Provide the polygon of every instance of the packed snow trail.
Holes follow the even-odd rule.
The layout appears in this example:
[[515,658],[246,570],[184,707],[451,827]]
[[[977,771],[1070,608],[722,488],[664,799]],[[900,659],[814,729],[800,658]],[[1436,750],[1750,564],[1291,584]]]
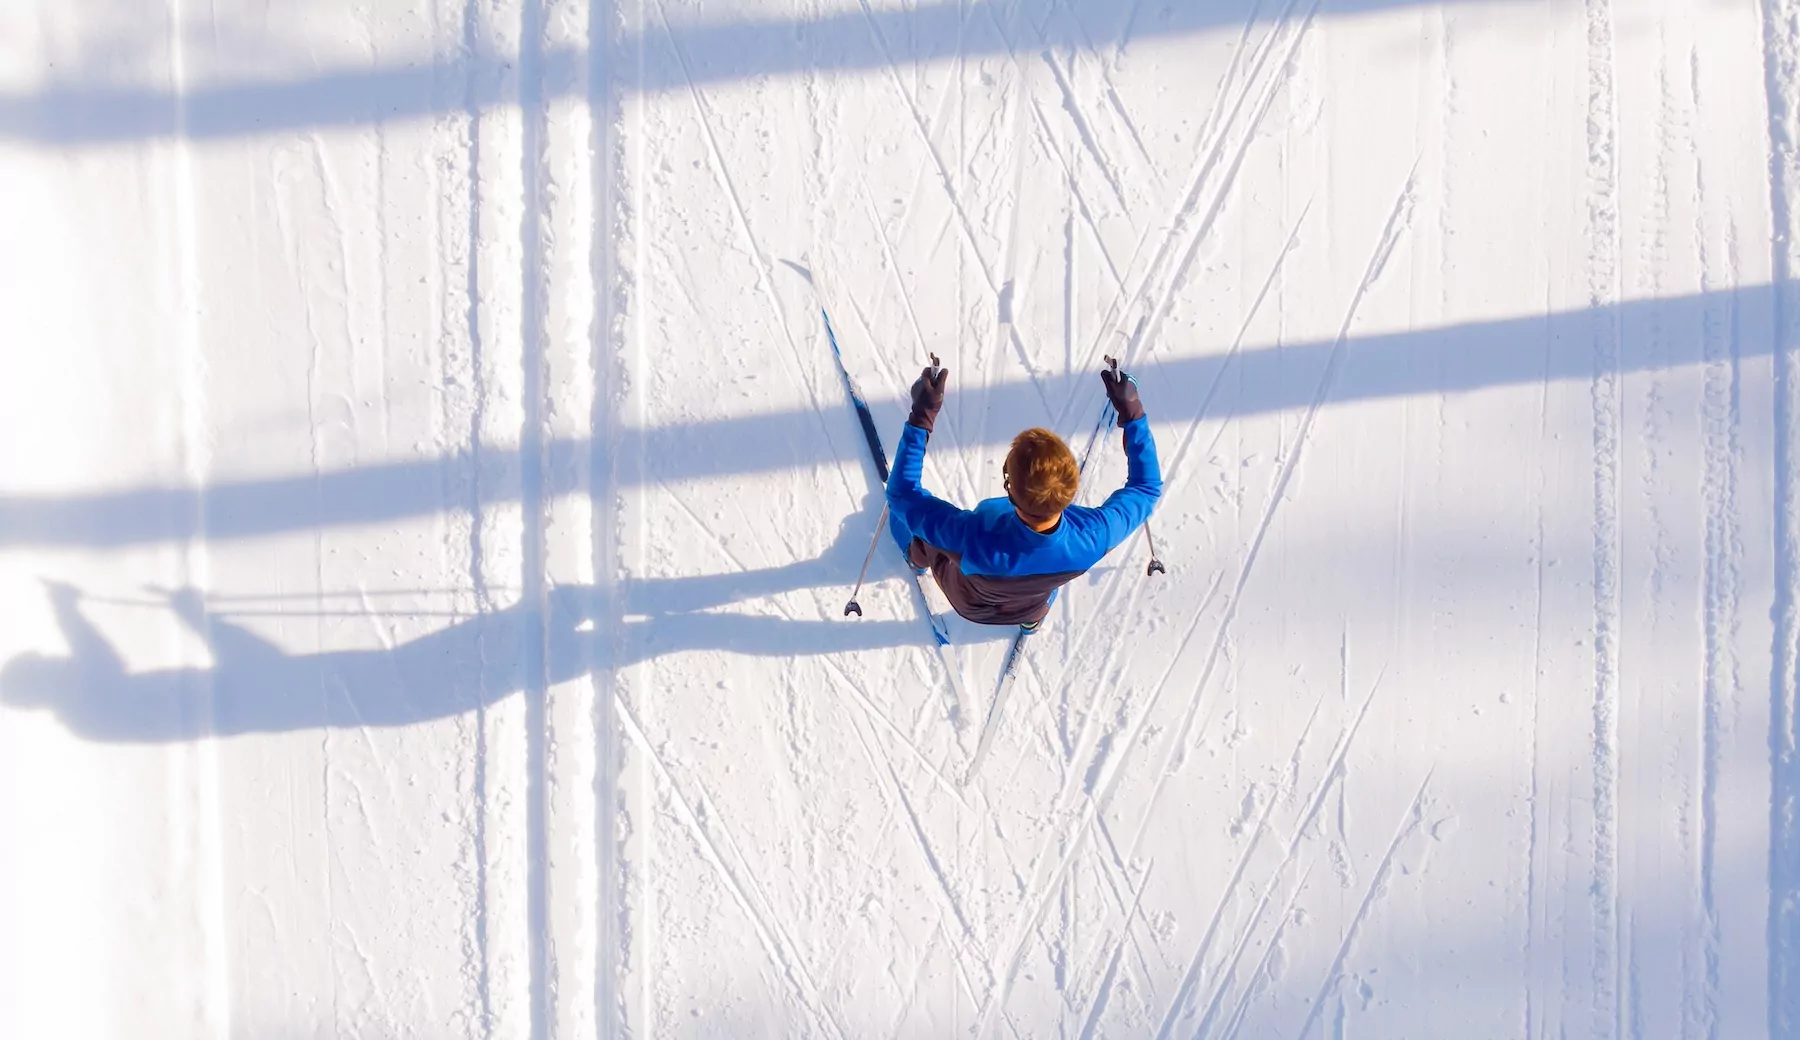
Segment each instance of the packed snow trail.
[[[1799,18],[1791,2],[1173,1],[426,0],[416,4],[17,4],[0,24],[0,611],[0,1035],[10,1037],[1229,1036],[1800,1037],[1800,877],[1794,261]],[[962,786],[981,734],[948,720],[945,667],[894,554],[877,553],[855,619],[841,616],[883,504],[818,318],[820,295],[881,437],[898,435],[907,385],[932,353],[954,373],[925,474],[933,492],[965,504],[999,493],[1004,446],[1020,428],[1047,424],[1081,447],[1108,354],[1138,377],[1164,466],[1153,580],[1139,539],[1067,588],[1025,656],[975,782]],[[1010,634],[948,619],[947,665],[985,715]],[[1085,495],[1118,486],[1124,463],[1101,446]]]

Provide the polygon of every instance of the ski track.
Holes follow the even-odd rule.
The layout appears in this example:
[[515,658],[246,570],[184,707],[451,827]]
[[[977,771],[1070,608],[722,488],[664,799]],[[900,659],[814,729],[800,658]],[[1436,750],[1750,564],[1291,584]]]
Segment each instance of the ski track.
[[1097,984],[1079,1034],[1079,1040],[1093,1040],[1100,1018],[1104,1015],[1120,962],[1133,925],[1137,916],[1144,886],[1140,885],[1137,898],[1133,903],[1121,927],[1120,933],[1106,961],[1106,966]]
[[[1166,231],[1129,299],[1121,291],[1107,307],[1099,332],[1081,360],[1081,367],[1092,367],[1108,339],[1122,334],[1129,316],[1144,311],[1152,285],[1164,265],[1188,217],[1195,212],[1211,174],[1225,152],[1229,131],[1250,97],[1300,0],[1291,0],[1284,14],[1263,38],[1244,83],[1225,110],[1215,106],[1213,112],[1226,111],[1211,134],[1203,134],[1200,154],[1182,197],[1168,216]],[[1207,211],[1215,216],[1232,190],[1234,174],[1255,138],[1260,121],[1287,80],[1288,72],[1318,8],[1314,0],[1273,76],[1268,77],[1263,96],[1255,108],[1255,115],[1239,134],[1238,146],[1228,164],[1231,171],[1214,193]],[[1123,365],[1133,360],[1142,330],[1142,319],[1119,354]],[[1190,258],[1211,227],[1211,219],[1205,219],[1184,256]],[[1138,241],[1126,270],[1134,269],[1150,234],[1148,225]],[[1073,394],[1065,400],[1057,426],[1066,427],[1077,398]],[[1180,271],[1171,280],[1162,300],[1166,301],[1179,281]]]
[[[177,377],[175,393],[179,427],[179,465],[187,485],[193,489],[191,501],[193,535],[182,549],[179,567],[185,583],[203,594],[213,585],[213,564],[207,541],[206,500],[213,475],[214,455],[205,424],[210,403],[207,392],[208,365],[201,326],[202,290],[194,151],[189,122],[189,63],[185,41],[185,4],[174,2],[169,12],[169,72],[174,94],[173,205],[174,214]],[[191,789],[196,808],[177,807],[172,823],[177,831],[188,831],[199,862],[193,865],[206,885],[197,913],[201,964],[199,1025],[215,1038],[229,1036],[233,1009],[228,963],[230,948],[225,902],[225,822],[217,740],[206,740],[176,763],[172,780]],[[217,693],[208,681],[201,710],[208,731],[217,729]]]
[[1064,107],[1084,147],[1095,163],[1122,212],[1128,214],[1130,208],[1114,166],[1098,143],[1094,132],[1083,115],[1073,87],[1050,51],[1046,49],[1040,55],[1049,68],[1062,96]]
[[[1000,366],[1005,356],[1004,343],[1010,340],[1014,324],[1014,312],[1018,305],[1018,244],[1020,237],[1020,218],[1024,207],[1023,196],[1025,161],[1023,109],[1030,90],[1030,82],[1015,58],[1012,63],[1018,82],[1010,97],[1007,119],[1012,144],[1008,150],[1011,169],[1009,197],[1006,202],[1007,216],[1001,252],[1000,288],[995,309],[994,346],[989,354],[990,369],[981,389],[980,408],[981,417],[980,442],[987,443],[988,422],[993,416],[988,404],[992,386],[999,384],[1003,373]],[[980,498],[977,488],[970,487],[970,492]]]
[[849,1035],[824,1003],[810,974],[792,951],[792,944],[766,910],[759,908],[760,895],[754,902],[743,882],[724,860],[723,856],[659,755],[644,734],[629,706],[618,700],[613,708],[627,735],[646,758],[667,794],[669,802],[701,853],[752,925],[765,952],[787,982],[794,998],[806,1014],[832,1034],[841,1037]]
[[925,975],[925,969],[929,966],[934,945],[943,932],[941,920],[917,958],[911,980],[907,986],[905,999],[900,1002],[891,1027],[887,1035],[889,1040],[900,1040],[908,1013],[921,1005],[919,994]]
[[[871,846],[857,864],[855,876],[849,878],[844,891],[862,891],[877,868],[877,860],[881,858],[884,850]],[[829,964],[838,962],[845,954],[846,948],[856,941],[856,936],[848,930],[843,930],[834,943],[826,943],[826,952],[820,959],[821,963]],[[883,815],[880,825],[874,829],[874,833],[885,833],[891,827],[895,826],[900,809],[896,803],[890,799],[882,801]],[[932,940],[928,940],[927,947],[942,932],[944,921],[941,913],[934,918],[934,935]],[[859,740],[866,740],[865,736],[858,730]]]
[[1054,132],[1035,98],[1031,105],[1037,132],[1037,137],[1044,152],[1059,164],[1076,204],[1076,210],[1094,237],[1096,247],[1115,285],[1123,286],[1124,279],[1115,262],[1105,241],[1103,233],[1079,185],[1079,177],[1058,148],[1054,147],[1058,142]]
[[[1526,920],[1522,954],[1524,974],[1520,984],[1524,1038],[1534,1040],[1548,1034],[1541,1028],[1538,987],[1533,972],[1538,963],[1537,952],[1541,933],[1548,927],[1549,908],[1539,902],[1548,898],[1546,890],[1555,888],[1540,881],[1540,848],[1549,844],[1539,838],[1545,824],[1545,792],[1555,790],[1544,748],[1543,675],[1544,671],[1545,587],[1549,546],[1546,528],[1548,520],[1544,506],[1552,479],[1549,465],[1541,473],[1533,510],[1535,522],[1533,552],[1535,567],[1533,589],[1532,644],[1533,679],[1530,696],[1530,781],[1526,801],[1528,808],[1528,840],[1524,855],[1526,882]],[[1545,377],[1539,381],[1537,400],[1538,417],[1537,448],[1549,440],[1550,343],[1545,341]],[[1559,958],[1564,976],[1567,971],[1566,958]]]
[[[1124,128],[1136,151],[1144,172],[1150,180],[1153,191],[1162,187],[1163,179],[1136,124],[1125,108],[1107,64],[1087,27],[1075,13],[1066,0],[1052,0],[1046,13],[1044,25],[1038,31],[1040,42],[1049,47],[1048,30],[1051,21],[1059,12],[1076,28],[1086,53],[1092,57],[1092,64],[1103,89],[1102,93],[1107,107]],[[1081,54],[1081,50],[1071,50],[1069,54],[1070,67],[1068,73],[1069,82],[1073,85]],[[1071,102],[1077,105],[1070,91]]]
[[[963,908],[956,898],[953,881],[931,847],[918,813],[890,762],[886,767],[894,792],[906,814],[910,834],[936,884],[936,893],[943,901],[944,907],[956,921],[962,945],[977,943],[976,935]],[[964,958],[958,957],[958,971],[963,974],[971,1000],[975,996],[976,988],[966,976]],[[982,951],[975,950],[978,958]]]
[[[976,935],[962,906],[957,900],[952,881],[930,844],[922,822],[889,755],[883,752],[878,757],[869,739],[858,726],[853,726],[873,774],[887,777],[891,796],[904,811],[909,827],[907,832],[936,884],[936,894],[941,902],[940,909],[954,918],[959,929],[959,952],[965,952],[968,945],[976,943]],[[975,999],[978,988],[967,976],[966,957],[957,956],[955,965],[971,1000]],[[950,784],[953,796],[966,811],[970,808]],[[859,705],[867,705],[866,697],[858,696]],[[940,783],[945,779],[937,774]]]
[[[899,296],[910,327],[914,335],[917,357],[927,359],[931,351],[921,326],[911,293],[907,289],[901,273],[901,264],[895,252],[892,241],[865,184],[859,184],[858,188],[867,210],[871,226],[875,231],[891,276],[890,280]],[[909,385],[904,376],[887,361],[886,351],[876,350],[871,352],[884,373],[898,386]],[[870,335],[870,342],[874,342],[870,328],[865,324],[865,334]],[[972,480],[965,467],[965,477]],[[861,319],[860,307],[857,313]]]
[[[1261,546],[1310,433],[1312,422],[1328,393],[1340,363],[1349,330],[1361,301],[1383,271],[1410,218],[1416,166],[1403,188],[1352,299],[1295,444],[1275,482],[1268,505],[1253,538],[1223,618],[1215,632],[1212,648],[1195,688],[1197,694],[1206,686]],[[1107,780],[1079,816],[1076,833],[1069,837],[1068,851],[1046,884],[1029,888],[1021,904],[1035,907],[1015,944],[995,1000],[1004,1003],[1025,947],[1048,905],[1049,896],[1058,888],[1096,815],[1104,812],[1128,754],[1138,745],[1142,727],[1152,714],[1180,652],[1170,656],[1170,671],[1151,694],[1130,739],[1105,769]],[[1196,695],[1190,701],[1177,737],[1170,738],[1163,770],[1159,773],[1138,828],[1140,835],[1169,776],[1168,764],[1184,742],[1201,698]],[[1057,836],[1055,829],[1046,839],[1045,850],[1052,846]],[[978,1035],[985,1035],[986,1019]],[[1193,636],[1191,628],[1182,645]],[[1202,615],[1195,612],[1195,626]]]
[[850,693],[867,718],[879,724],[907,749],[925,771],[959,806],[968,812],[972,808],[964,798],[959,786],[953,778],[945,776],[940,766],[932,762],[925,752],[873,703],[860,685],[854,682],[834,664],[827,659],[827,667],[837,676],[842,688]]
[[[1306,882],[1310,876],[1310,868],[1295,886],[1255,968],[1244,988],[1228,1022],[1223,1040],[1231,1040],[1238,1035],[1251,1006],[1252,998],[1258,994],[1257,984],[1260,979],[1269,978],[1270,964],[1277,953],[1282,952],[1282,939],[1289,925],[1296,923],[1294,908],[1301,893],[1306,890]],[[1202,1020],[1201,1028],[1194,1034],[1198,1037],[1205,1033],[1206,1020]]]
[[[1736,525],[1738,476],[1736,461],[1741,454],[1737,402],[1739,394],[1738,332],[1734,305],[1722,316],[1719,307],[1709,307],[1704,317],[1702,348],[1704,369],[1701,414],[1703,449],[1702,497],[1707,506],[1704,525],[1702,698],[1699,743],[1701,753],[1699,851],[1697,894],[1701,975],[1694,1019],[1686,1025],[1710,1040],[1719,1037],[1721,928],[1716,896],[1716,859],[1718,842],[1718,796],[1722,717],[1742,681],[1737,653],[1741,541]],[[1734,257],[1727,250],[1725,279],[1713,274],[1719,263],[1711,253],[1704,220],[1698,213],[1694,220],[1703,288],[1713,291],[1739,282]],[[1696,139],[1690,134],[1686,142],[1698,196],[1708,198],[1708,175]],[[1698,52],[1689,51],[1688,86],[1694,111],[1702,108]]]
[[[1287,902],[1282,908],[1282,913],[1262,950],[1262,957],[1256,958],[1256,967],[1246,980],[1226,1026],[1226,1037],[1236,1036],[1249,1010],[1249,1003],[1258,990],[1256,983],[1268,975],[1270,961],[1282,951],[1282,938],[1294,921],[1294,904],[1299,902],[1301,892],[1307,891],[1307,882],[1312,879],[1312,865],[1309,864],[1287,896]],[[1206,1036],[1206,1031],[1226,994],[1226,982],[1237,974],[1238,961],[1244,957],[1244,945],[1249,937],[1249,928],[1245,929],[1243,938],[1239,941],[1219,985],[1201,1018],[1201,1023],[1192,1034],[1196,1036]],[[1264,894],[1264,899],[1258,906],[1253,921],[1261,916],[1270,897]]]
[[[859,183],[858,187],[891,272],[893,284],[899,294],[916,342],[918,360],[923,366],[933,352],[921,327],[912,295],[906,288],[899,259],[890,236],[865,183]],[[964,482],[962,493],[979,498],[978,482],[968,463],[965,451],[949,452],[954,457]],[[895,368],[888,360],[884,350],[871,351],[878,365],[897,387],[909,387],[911,379]],[[866,340],[871,343],[880,342],[852,296],[851,301],[859,320],[863,323]],[[914,182],[913,197],[915,201],[924,184],[925,172],[922,167]],[[951,217],[940,228],[938,240],[947,232]],[[908,213],[914,212],[914,207],[909,206]]]
[[[1131,600],[1124,611],[1112,611],[1111,604],[1127,573],[1128,568],[1120,567],[1107,579],[1090,617],[1135,616],[1137,604],[1148,591],[1147,582],[1130,582]],[[1090,636],[1096,629],[1095,623],[1091,621],[1075,630],[1066,654],[1068,660],[1080,662]],[[1124,652],[1125,642],[1115,638],[1095,674],[1103,676],[1113,673],[1119,655]],[[1203,616],[1217,591],[1223,576],[1221,572],[1193,611],[1196,618]],[[1099,713],[1090,711],[1075,745],[1085,745]],[[1073,687],[1076,674],[1075,666],[1070,666],[1061,685],[1061,696],[1065,702]],[[1180,642],[1170,660],[1180,660],[1192,636],[1192,628]],[[1135,537],[1117,550],[1128,554],[1137,541]],[[1157,687],[1167,680],[1169,673],[1165,672]],[[1091,445],[1083,454],[1093,450]]]
[[[1198,980],[1205,956],[1212,944],[1226,909],[1233,902],[1252,855],[1256,848],[1280,799],[1272,794],[1247,839],[1236,864],[1210,914],[1207,926],[1189,961],[1188,968],[1182,977],[1159,1030],[1159,1036],[1166,1037],[1176,1013],[1189,999]],[[1306,729],[1310,730],[1313,718],[1309,718]]]
[[1291,45],[1278,68],[1281,74],[1271,77],[1243,134],[1241,143],[1223,174],[1221,183],[1188,241],[1187,246],[1155,303],[1150,309],[1148,322],[1126,347],[1126,356],[1136,358],[1141,343],[1153,342],[1157,332],[1201,247],[1210,237],[1215,223],[1235,189],[1238,174],[1264,118],[1287,82],[1287,77],[1317,13],[1318,3],[1314,0],[1296,32]]
[[[488,395],[484,362],[486,351],[481,325],[481,280],[478,245],[482,240],[482,204],[481,159],[483,150],[481,88],[477,71],[479,57],[483,52],[480,21],[473,3],[464,7],[459,60],[466,65],[462,117],[466,125],[466,149],[461,157],[467,184],[466,254],[461,258],[466,267],[464,330],[469,352],[467,374],[470,386],[467,423],[467,456],[476,461],[466,486],[467,541],[465,561],[476,613],[489,613],[496,607],[485,574],[482,538],[482,446]],[[474,862],[472,944],[468,955],[475,958],[481,1029],[484,1035],[492,1036],[497,1012],[490,914],[490,794],[487,698],[478,691],[471,733],[471,853]],[[476,649],[485,664],[485,643]]]
[[[998,995],[991,998],[987,1005],[990,1009],[997,1002],[1003,1006],[1020,962],[1047,909],[1051,897],[1060,887],[1070,868],[1083,848],[1089,831],[1102,818],[1118,780],[1124,775],[1123,761],[1128,751],[1141,741],[1143,729],[1151,715],[1154,702],[1179,658],[1178,654],[1171,657],[1169,670],[1153,692],[1150,705],[1139,715],[1139,720],[1119,755],[1101,765],[1102,775],[1099,792],[1090,797],[1079,812],[1077,824],[1072,835],[1061,835],[1053,827],[1033,860],[1032,872],[1034,876],[1038,873],[1046,853],[1062,838],[1067,838],[1067,849],[1048,881],[1040,884],[1035,881],[1028,886],[1021,905],[1036,905],[1021,930],[1010,957],[1008,970],[1002,975]],[[1196,611],[1194,624],[1182,642],[1189,640],[1204,613]],[[1158,778],[1155,790],[1159,792],[1167,778],[1166,773]],[[985,1035],[985,1025],[978,1031],[978,1035]],[[1148,801],[1153,807],[1155,794]],[[1135,842],[1130,854],[1135,855]],[[1223,901],[1215,915],[1223,909]],[[1318,808],[1315,801],[1313,812]],[[1146,809],[1145,820],[1149,813]]]
[[[1302,731],[1291,756],[1287,780],[1271,794],[1255,829],[1248,840],[1237,869],[1216,904],[1207,930],[1190,963],[1189,971],[1177,996],[1172,1002],[1164,1024],[1165,1034],[1178,1010],[1186,1003],[1225,909],[1234,901],[1246,865],[1264,833],[1275,807],[1291,795],[1297,783],[1300,758],[1324,700],[1321,696]],[[1330,791],[1341,784],[1344,759],[1379,685],[1379,679],[1350,723],[1340,735],[1319,781],[1307,801],[1305,810],[1294,826],[1281,860],[1265,881],[1263,904],[1293,863],[1307,831],[1323,806]],[[1237,946],[1240,951],[1260,916],[1261,904],[1247,921]],[[1216,1005],[1229,979],[1229,971],[1220,974],[1220,982],[1209,1002],[1209,1008]],[[1311,869],[1310,865],[1296,887],[1296,893],[1303,887]]]
[[[997,303],[1002,297],[1004,286],[996,282],[995,276],[982,251],[974,224],[963,204],[961,196],[923,117],[913,93],[907,90],[895,71],[890,47],[867,0],[858,0],[871,33],[884,58],[883,67],[897,92],[901,95],[922,143],[938,174],[938,178],[955,215],[965,243],[990,294]],[[1018,354],[1023,369],[1029,377],[1046,411],[1050,410],[1036,368],[1031,361],[1033,354],[1023,341],[1015,327],[1008,325],[1008,339]]]
[[1617,128],[1614,106],[1614,39],[1611,0],[1588,0],[1584,5],[1588,59],[1587,187],[1588,298],[1596,316],[1593,344],[1595,370],[1591,393],[1593,419],[1594,573],[1594,693],[1592,746],[1595,872],[1590,890],[1593,931],[1593,1028],[1597,1036],[1621,1037],[1627,1029],[1626,1010],[1629,991],[1620,978],[1625,928],[1620,919],[1617,834],[1620,592],[1619,445],[1622,423],[1619,368],[1622,333],[1613,308],[1622,297],[1620,267],[1621,239],[1618,212]]
[[[1202,1012],[1200,1021],[1194,1032],[1195,1037],[1204,1036],[1210,1023],[1221,1006],[1225,993],[1234,981],[1238,965],[1248,944],[1278,887],[1272,884],[1265,888],[1262,895],[1251,909],[1245,925],[1231,951],[1217,973],[1217,985]],[[1295,884],[1289,896],[1289,909],[1305,888],[1311,873],[1310,864]],[[1172,1005],[1162,1031],[1156,1040],[1167,1040],[1167,1032],[1181,1008]]]
[[1296,1039],[1303,1040],[1309,1035],[1324,1006],[1326,997],[1340,974],[1345,959],[1363,922],[1376,899],[1385,892],[1387,876],[1399,846],[1419,827],[1424,796],[1432,778],[1432,771],[1427,771],[1411,803],[1396,827],[1395,834],[1379,863],[1363,898],[1345,931],[1337,951],[1311,1004],[1311,1010]]
[[522,426],[519,443],[522,598],[537,611],[523,641],[525,761],[524,771],[527,949],[531,1035],[548,1037],[554,1013],[556,954],[550,943],[549,815],[552,783],[550,760],[550,686],[547,667],[548,636],[543,619],[547,617],[550,591],[548,534],[551,504],[543,486],[547,459],[549,390],[546,322],[550,306],[550,240],[544,195],[552,177],[548,117],[543,81],[544,15],[541,0],[526,0],[522,8],[519,59],[519,107],[522,118],[520,246],[521,298],[520,319]]
[[[587,21],[590,182],[593,230],[587,274],[595,305],[587,338],[594,361],[594,393],[589,409],[589,425],[595,437],[589,457],[592,508],[590,538],[598,614],[609,623],[623,622],[621,508],[614,488],[621,465],[621,388],[627,381],[620,367],[627,357],[621,324],[622,251],[632,238],[622,196],[632,188],[622,137],[623,117],[617,98],[621,77],[617,76],[617,0],[590,0]],[[594,847],[590,864],[594,894],[594,978],[591,995],[597,1036],[624,1035],[626,978],[633,940],[619,836],[626,803],[619,795],[619,742],[617,654],[621,640],[616,636],[594,664],[589,704],[594,718]],[[643,458],[631,461],[643,471]]]
[[761,290],[759,294],[769,308],[787,351],[794,372],[806,390],[820,434],[830,443],[829,425],[824,421],[825,405],[821,394],[812,377],[813,365],[806,363],[775,292],[775,282],[768,260],[753,231],[740,194],[729,172],[728,165],[720,148],[703,96],[694,79],[686,57],[668,22],[664,0],[655,0],[657,14],[671,50],[682,70],[684,79],[694,105],[696,119],[705,139],[712,169],[732,210],[734,222],[756,271]]
[[1795,199],[1800,190],[1800,4],[1792,0],[1762,0],[1761,9],[1764,90],[1768,116],[1770,206],[1772,221],[1772,279],[1778,287],[1773,306],[1773,417],[1774,593],[1771,657],[1769,856],[1770,897],[1765,935],[1769,960],[1767,1023],[1772,1036],[1783,1040],[1800,1035],[1800,679],[1800,604],[1795,601],[1800,584],[1800,402],[1800,327],[1800,301],[1794,290],[1800,218]]
[[[1150,178],[1153,190],[1162,188],[1163,179],[1136,124],[1124,106],[1106,62],[1087,27],[1074,12],[1066,0],[1052,0],[1052,6],[1046,17],[1046,27],[1056,12],[1060,11],[1079,32],[1086,51],[1093,59],[1092,63],[1103,89],[1108,108],[1114,113],[1135,147],[1145,172]],[[1079,52],[1070,54],[1070,77],[1072,83]],[[1040,31],[1040,37],[1048,44],[1047,34]]]
[[[1310,199],[1296,219],[1282,250],[1271,265],[1267,276],[1244,316],[1229,348],[1220,359],[1218,369],[1202,397],[1194,419],[1183,434],[1165,469],[1172,475],[1165,483],[1165,495],[1169,494],[1184,471],[1182,465],[1197,433],[1209,417],[1212,403],[1235,359],[1239,356],[1245,337],[1271,291],[1286,261],[1298,243],[1298,237],[1313,204]],[[1220,423],[1221,433],[1226,424]]]
[[[1129,916],[1134,905],[1141,902],[1145,883],[1155,868],[1155,859],[1146,860],[1139,881],[1134,885],[1132,879],[1133,872],[1120,861],[1105,823],[1102,819],[1097,826],[1111,856],[1095,859],[1094,875],[1104,883],[1113,903],[1120,912]],[[1094,977],[1100,974],[1099,962],[1104,959],[1102,951],[1115,941],[1102,931],[1095,935],[1088,951],[1078,959],[1090,966],[1086,976]],[[1077,994],[1082,990],[1078,984],[1065,990],[1065,1003],[1071,1014],[1079,1011]],[[1142,946],[1136,935],[1126,932],[1118,938],[1129,941],[1138,954],[1141,964],[1144,960]]]
[[[1090,793],[1082,811],[1078,811],[1075,831],[1069,849],[1049,883],[1041,885],[1035,880],[1050,850],[1063,842],[1065,836],[1052,826],[1029,862],[1033,881],[1027,885],[1021,905],[1039,904],[1021,933],[1010,961],[1015,967],[1045,907],[1073,860],[1073,855],[1085,839],[1087,830],[1104,810],[1114,784],[1122,772],[1122,760],[1141,738],[1151,713],[1147,706],[1132,726],[1121,751],[1099,763],[1098,794]],[[1169,664],[1151,696],[1151,708],[1181,656],[1179,652],[1169,658]],[[1186,645],[1205,614],[1197,610],[1181,644]],[[1059,806],[1056,816],[1066,816],[1072,810],[1065,804]]]
[[[1212,647],[1174,737],[1169,740],[1165,757],[1146,807],[1145,822],[1159,799],[1180,749],[1185,746],[1200,704],[1264,542],[1273,527],[1273,521],[1310,438],[1314,422],[1331,389],[1341,366],[1350,330],[1363,299],[1376,282],[1410,222],[1416,166],[1398,196],[1387,223],[1348,306],[1332,350],[1321,373],[1312,401],[1302,421],[1292,446],[1271,487],[1268,502],[1249,543],[1242,566],[1213,639]],[[1139,825],[1140,838],[1144,824]]]

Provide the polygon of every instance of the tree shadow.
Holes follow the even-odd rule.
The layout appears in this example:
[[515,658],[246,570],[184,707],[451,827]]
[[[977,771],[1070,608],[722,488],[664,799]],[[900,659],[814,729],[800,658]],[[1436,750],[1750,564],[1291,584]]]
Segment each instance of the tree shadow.
[[[1730,333],[1719,349],[1735,364],[1772,355],[1775,286],[1751,285],[1687,295],[1635,300],[1585,309],[1275,344],[1196,356],[1149,357],[1139,373],[1156,393],[1152,420],[1160,424],[1228,423],[1242,418],[1311,407],[1334,357],[1342,356],[1339,373],[1326,388],[1332,405],[1592,379],[1596,370],[1595,339],[1617,329],[1626,345],[1615,361],[1618,374],[1694,370],[1706,361],[1700,344]],[[587,438],[548,438],[541,446],[542,472],[515,452],[479,449],[433,458],[367,462],[350,469],[221,481],[203,486],[168,484],[43,495],[0,490],[0,547],[116,547],[201,538],[235,538],[434,515],[448,508],[445,487],[479,487],[485,502],[522,501],[529,480],[536,498],[586,493],[582,475],[590,467],[597,445]],[[838,443],[811,434],[818,413],[811,407],[618,431],[604,449],[615,464],[608,477],[622,486],[787,472],[841,464],[845,444],[861,445],[859,435]],[[1048,424],[1069,438],[1086,433],[1101,390],[1095,373],[1083,372],[990,382],[982,388],[986,422],[950,428],[951,444],[963,449],[998,450],[1019,427]],[[908,411],[898,389],[865,386],[880,430],[897,430]],[[1044,399],[1082,403],[1062,417],[1044,415]],[[854,421],[847,403],[830,418],[849,434]]]
[[[545,47],[538,64],[547,97],[567,96],[583,89],[583,70],[620,91],[651,93],[805,73],[851,72],[1044,51],[1120,52],[1137,40],[1167,39],[1315,14],[1355,14],[1420,5],[1423,0],[1333,0],[1320,4],[1276,4],[1245,0],[1186,0],[1130,5],[1112,0],[1042,0],[1030,5],[937,0],[903,7],[842,10],[809,17],[749,17],[713,22],[650,21],[595,49]],[[63,65],[79,72],[29,92],[0,92],[0,138],[80,146],[180,136],[211,139],[429,117],[464,108],[478,110],[511,103],[506,84],[514,55],[467,53],[424,62],[345,68],[290,80],[245,79],[195,85],[179,91],[157,86],[113,85],[106,79],[158,52],[167,29],[158,22],[134,49],[132,33],[101,39]],[[255,51],[267,29],[223,24],[215,14],[207,33],[195,33],[189,48],[229,47],[234,57]],[[663,46],[673,47],[681,60],[639,63],[634,55]]]

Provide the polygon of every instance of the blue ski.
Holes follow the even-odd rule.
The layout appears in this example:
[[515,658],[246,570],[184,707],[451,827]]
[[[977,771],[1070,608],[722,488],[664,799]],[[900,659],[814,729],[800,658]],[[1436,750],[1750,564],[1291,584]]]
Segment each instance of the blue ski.
[[[947,707],[953,725],[960,728],[966,724],[966,703],[958,663],[950,648],[948,628],[944,621],[932,608],[926,585],[926,576],[913,571],[909,560],[906,565],[912,576],[917,603],[929,622],[934,642],[949,682],[950,703]],[[846,365],[828,313],[819,298],[819,309],[833,357],[857,417],[878,476],[884,489],[889,475],[889,463],[871,409]],[[796,264],[784,261],[812,283],[817,299],[818,291],[810,272]],[[878,540],[883,537],[879,530],[875,536]]]

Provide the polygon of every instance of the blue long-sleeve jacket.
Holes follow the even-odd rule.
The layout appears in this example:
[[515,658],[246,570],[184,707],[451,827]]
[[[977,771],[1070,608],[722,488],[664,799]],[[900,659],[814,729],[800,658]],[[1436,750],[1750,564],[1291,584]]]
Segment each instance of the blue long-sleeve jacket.
[[956,610],[973,621],[996,624],[1027,622],[1043,617],[1052,591],[1094,566],[1148,518],[1160,496],[1162,484],[1155,446],[1146,417],[1125,425],[1123,436],[1128,465],[1127,482],[1097,507],[1070,505],[1051,532],[1038,533],[1021,520],[1006,497],[986,499],[969,511],[932,496],[922,485],[922,468],[929,433],[909,424],[904,428],[886,490],[890,509],[914,537],[942,553],[914,553],[914,563],[931,567]]

